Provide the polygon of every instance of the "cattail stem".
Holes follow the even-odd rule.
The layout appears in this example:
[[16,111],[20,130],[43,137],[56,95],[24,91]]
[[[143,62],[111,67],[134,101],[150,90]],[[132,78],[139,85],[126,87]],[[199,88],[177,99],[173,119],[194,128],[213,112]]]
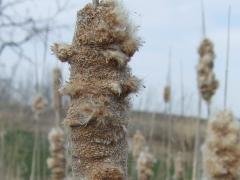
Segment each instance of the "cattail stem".
[[230,30],[231,26],[231,6],[229,6],[228,13],[228,24],[227,39],[227,44],[226,59],[226,64],[225,68],[226,66],[225,75],[225,80],[224,95],[224,109],[228,108],[227,107],[228,90],[228,83],[229,67],[230,51],[230,32],[231,28]]
[[206,38],[206,24],[205,15],[205,11],[204,0],[201,0],[201,10],[202,24],[202,32],[203,38]]
[[198,108],[198,117],[196,121],[196,123],[195,138],[194,152],[193,161],[193,167],[192,180],[198,180],[199,161],[200,151],[200,125],[201,121],[202,107],[202,101],[201,96],[199,93]]
[[185,115],[184,106],[185,108],[185,103],[184,88],[184,83],[183,74],[183,70],[182,61],[180,61],[180,82],[181,96],[181,116],[184,116]]
[[31,171],[30,178],[28,179],[32,180],[35,180],[36,178],[36,168],[37,158],[37,154],[38,136],[39,132],[38,127],[39,116],[37,112],[35,115],[36,124],[34,130],[35,128],[34,135],[34,144],[33,149],[32,160]]

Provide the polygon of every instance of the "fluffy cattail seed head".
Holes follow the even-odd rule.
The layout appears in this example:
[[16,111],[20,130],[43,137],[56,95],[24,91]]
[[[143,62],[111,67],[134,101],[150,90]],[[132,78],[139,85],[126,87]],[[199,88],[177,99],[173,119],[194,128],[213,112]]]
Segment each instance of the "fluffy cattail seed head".
[[143,151],[144,148],[146,144],[146,141],[144,137],[139,130],[134,134],[134,135],[132,139],[132,151],[133,157],[137,159],[141,151]]
[[48,136],[50,147],[50,151],[51,157],[47,159],[47,163],[48,167],[51,171],[51,179],[54,180],[63,180],[65,177],[65,167],[66,161],[65,157],[64,140],[64,134],[61,128],[53,128],[50,132]]
[[197,71],[198,79],[197,77],[199,92],[201,93],[202,97],[205,101],[210,102],[212,97],[215,93],[219,85],[219,83],[215,76],[214,71],[213,73],[215,55],[214,51],[214,47],[212,42],[208,39],[204,39],[200,46],[199,50],[199,54],[200,58],[199,63],[197,67]]
[[240,162],[240,129],[239,122],[234,118],[232,113],[227,111],[218,113],[214,118],[212,118],[208,125],[207,135],[205,143],[203,147],[203,166],[205,174],[207,179],[212,180],[236,180],[239,178]]
[[135,32],[137,28],[128,20],[128,14],[118,0],[102,0],[95,8],[92,3],[86,5],[82,10],[78,11],[75,33],[71,45],[63,45],[55,44],[51,49],[61,61],[67,62],[71,65],[69,82],[61,90],[62,93],[71,96],[71,102],[64,124],[70,126],[71,130],[72,149],[72,164],[73,174],[80,179],[112,179],[127,180],[127,132],[129,104],[129,94],[136,92],[139,86],[139,80],[132,75],[131,70],[128,65],[131,58],[138,49],[141,43]]
[[42,113],[44,110],[47,104],[47,102],[44,98],[43,96],[39,95],[38,95],[34,98],[33,102],[32,107],[35,113],[38,114]]
[[138,158],[137,163],[138,180],[150,180],[153,173],[154,158],[152,154],[150,154],[147,148],[145,150],[141,152]]

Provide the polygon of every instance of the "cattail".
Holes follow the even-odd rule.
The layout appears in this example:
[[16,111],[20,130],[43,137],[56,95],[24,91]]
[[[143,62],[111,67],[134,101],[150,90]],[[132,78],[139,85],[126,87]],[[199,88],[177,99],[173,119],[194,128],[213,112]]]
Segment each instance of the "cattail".
[[146,144],[145,138],[144,137],[139,130],[134,134],[132,141],[132,151],[133,157],[137,159],[140,153],[144,148]]
[[33,102],[32,107],[34,111],[34,113],[39,114],[43,112],[47,104],[47,101],[42,97],[44,96],[38,95],[34,98]]
[[65,166],[66,162],[65,158],[64,141],[64,134],[61,128],[52,128],[48,136],[48,138],[50,146],[50,152],[51,156],[47,161],[48,168],[51,170],[51,179],[54,180],[63,180],[65,177]]
[[128,95],[133,92],[136,92],[140,85],[140,81],[131,75],[130,69],[127,65],[130,59],[138,49],[140,45],[140,41],[135,34],[136,28],[128,21],[128,13],[126,13],[120,3],[114,0],[103,0],[95,7],[90,3],[77,13],[77,22],[75,34],[71,45],[63,44],[55,44],[51,49],[62,62],[67,62],[71,65],[70,72],[70,79],[67,85],[61,89],[62,93],[71,96],[71,104],[64,122],[67,125],[71,127],[72,151],[72,167],[74,176],[84,179],[114,179],[118,180],[127,179],[127,122],[129,107],[129,100]]
[[234,118],[232,112],[224,111],[219,113],[209,122],[207,131],[207,135],[205,143],[203,147],[203,159],[204,171],[207,179],[212,180],[235,180],[239,179],[240,161],[240,142],[239,144],[240,136],[240,131],[239,122]]
[[175,169],[174,180],[184,180],[184,160],[183,155],[180,151],[179,153],[178,151],[177,156],[174,160]]
[[168,84],[164,89],[164,94],[163,95],[164,101],[166,104],[170,102],[171,98],[171,88]]
[[137,168],[138,180],[150,180],[152,175],[153,175],[153,171],[154,159],[153,155],[149,153],[148,149],[146,148],[145,150],[141,152],[138,158],[137,163]]
[[58,68],[55,68],[53,71],[53,106],[55,110],[55,111],[59,111],[60,112],[62,108],[61,95],[59,91],[61,84],[62,77],[61,72],[62,71]]
[[214,47],[212,42],[208,39],[204,39],[200,46],[199,51],[200,58],[199,63],[197,67],[198,81],[198,85],[199,91],[205,101],[209,103],[210,102],[212,97],[215,93],[219,85],[219,83],[215,76],[214,71],[213,73],[215,55],[214,51]]

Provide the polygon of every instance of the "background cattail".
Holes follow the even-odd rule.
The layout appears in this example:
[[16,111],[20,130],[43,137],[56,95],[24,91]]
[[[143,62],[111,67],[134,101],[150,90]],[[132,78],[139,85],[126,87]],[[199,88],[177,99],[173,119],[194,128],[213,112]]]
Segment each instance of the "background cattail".
[[42,113],[47,105],[47,101],[45,100],[43,96],[39,95],[37,95],[34,99],[33,101],[32,108],[34,112],[34,113],[38,114]]
[[177,155],[174,160],[175,169],[174,174],[174,180],[184,180],[184,174],[185,170],[184,161],[185,161],[183,155],[183,153],[179,152],[178,151]]
[[61,82],[62,78],[61,71],[59,68],[55,68],[53,71],[53,106],[56,112],[57,111],[59,114],[62,108],[61,95],[59,91],[59,90],[61,86]]
[[164,101],[166,104],[170,102],[171,98],[171,88],[168,84],[164,89],[164,94],[163,95]]
[[145,146],[145,150],[142,151],[139,156],[137,162],[137,168],[138,180],[150,180],[153,173],[154,158],[152,154],[150,154],[149,150]]
[[63,122],[71,128],[73,171],[74,175],[82,179],[104,179],[108,178],[115,179],[127,179],[127,118],[129,107],[129,100],[128,95],[133,92],[136,92],[141,82],[131,74],[130,69],[127,65],[130,59],[139,48],[140,42],[135,34],[136,28],[128,20],[128,15],[119,2],[112,0],[103,0],[95,7],[91,4],[86,5],[78,14],[76,29],[72,44],[68,45],[55,44],[51,49],[61,61],[70,63],[70,79],[68,84],[60,90],[63,93],[71,96],[71,102],[67,116]]
[[64,134],[61,128],[52,128],[48,136],[50,147],[50,152],[51,156],[52,157],[48,158],[47,163],[48,166],[51,171],[51,179],[54,180],[63,180],[65,177],[65,166],[66,162],[65,158],[64,139]]
[[198,80],[198,85],[199,91],[205,101],[209,103],[210,102],[212,97],[215,93],[219,85],[219,83],[215,76],[214,71],[213,73],[215,55],[214,51],[214,47],[212,42],[208,39],[204,39],[201,44],[199,49],[199,53],[200,57],[199,63],[197,67],[197,73],[198,77],[197,82]]
[[240,142],[239,144],[240,136],[240,131],[239,122],[234,118],[232,112],[225,111],[217,114],[209,123],[207,133],[206,141],[203,148],[203,166],[205,174],[207,179],[212,180],[236,180],[239,178],[240,162]]
[[146,145],[146,141],[144,137],[138,129],[134,135],[132,139],[132,153],[134,158],[138,158],[139,155],[142,150],[143,152],[143,150]]

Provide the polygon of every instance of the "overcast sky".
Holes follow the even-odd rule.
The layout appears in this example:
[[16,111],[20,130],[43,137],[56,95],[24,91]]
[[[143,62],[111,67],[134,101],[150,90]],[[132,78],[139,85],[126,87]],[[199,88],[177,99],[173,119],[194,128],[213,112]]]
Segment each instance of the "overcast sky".
[[[184,89],[186,98],[185,109],[186,113],[190,115],[196,113],[197,107],[196,73],[195,68],[198,61],[197,49],[202,38],[201,9],[201,5],[200,0],[122,0],[129,11],[131,17],[136,24],[140,25],[140,29],[139,34],[145,42],[142,48],[135,55],[130,64],[134,73],[143,80],[146,87],[134,99],[134,108],[145,108],[149,110],[156,110],[161,111],[164,109],[162,101],[162,92],[166,82],[166,77],[168,66],[168,58],[170,48],[172,51],[172,78],[173,100],[173,109],[175,113],[180,113],[180,63],[182,60],[184,83]],[[229,4],[232,6],[231,43],[229,86],[228,107],[236,113],[240,117],[240,84],[238,79],[240,76],[239,66],[240,68],[240,20],[240,0],[205,0],[206,21],[207,35],[215,44],[215,50],[217,55],[215,71],[221,84],[220,88],[213,100],[213,111],[221,110],[223,106],[223,100],[224,78],[226,53],[227,31],[227,16]],[[70,29],[56,33],[55,37],[51,38],[50,41],[70,42],[72,38],[75,21],[76,11],[81,8],[90,1],[84,0],[70,0],[67,11],[60,16],[56,21],[69,25]],[[44,16],[52,11],[54,4],[46,0],[37,1],[33,0],[28,6],[28,12],[38,16]],[[49,51],[48,56],[49,61],[47,65],[52,66],[56,64],[55,57],[51,56]],[[67,79],[68,65],[60,65],[64,69],[66,81]]]

